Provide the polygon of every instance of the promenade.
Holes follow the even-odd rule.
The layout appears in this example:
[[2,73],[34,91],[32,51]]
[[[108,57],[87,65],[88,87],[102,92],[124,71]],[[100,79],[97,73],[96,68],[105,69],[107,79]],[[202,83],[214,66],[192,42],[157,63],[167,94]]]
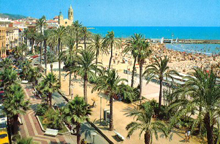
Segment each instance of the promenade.
[[40,105],[41,100],[33,96],[32,92],[33,90],[30,86],[26,85],[22,85],[22,86],[24,89],[26,97],[26,99],[29,99],[31,104],[31,109],[26,112],[27,113],[23,115],[21,114],[20,116],[22,120],[23,124],[24,125],[20,125],[20,129],[19,132],[22,137],[28,137],[33,138],[33,141],[38,143],[41,144],[75,144],[76,142],[76,136],[70,135],[71,134],[63,135],[58,135],[55,137],[48,136],[44,135],[44,133],[41,129],[39,124],[35,116],[35,114],[34,110],[39,103]]

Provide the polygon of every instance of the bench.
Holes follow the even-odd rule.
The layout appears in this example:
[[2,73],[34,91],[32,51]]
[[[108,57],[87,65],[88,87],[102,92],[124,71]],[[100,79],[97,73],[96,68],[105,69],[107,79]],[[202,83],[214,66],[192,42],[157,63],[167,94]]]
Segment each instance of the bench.
[[116,131],[114,131],[115,133],[118,137],[120,139],[123,141],[125,140],[125,139],[121,134]]
[[47,128],[45,132],[45,135],[53,136],[57,136],[58,132],[59,131],[55,129],[51,129]]
[[21,83],[23,84],[27,84],[29,82],[26,80],[22,80]]

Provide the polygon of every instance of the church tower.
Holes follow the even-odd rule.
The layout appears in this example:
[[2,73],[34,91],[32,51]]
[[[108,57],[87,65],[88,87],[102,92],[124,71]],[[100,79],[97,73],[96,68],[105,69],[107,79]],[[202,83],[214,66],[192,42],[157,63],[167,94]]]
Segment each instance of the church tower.
[[71,4],[70,7],[68,11],[68,18],[72,23],[73,21],[73,10]]
[[58,17],[58,22],[59,24],[63,23],[63,19],[64,21],[63,16],[61,11]]

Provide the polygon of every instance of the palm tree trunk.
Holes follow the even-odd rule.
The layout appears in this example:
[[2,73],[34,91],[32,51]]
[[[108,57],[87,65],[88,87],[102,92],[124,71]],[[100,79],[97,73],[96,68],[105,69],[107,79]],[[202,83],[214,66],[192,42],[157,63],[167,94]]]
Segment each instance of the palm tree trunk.
[[143,66],[142,62],[140,62],[139,67],[139,99],[141,99],[142,93],[142,64]]
[[49,95],[50,107],[52,107],[52,93],[49,93]]
[[145,132],[144,136],[145,144],[150,144],[150,133],[149,132]]
[[159,97],[159,109],[158,114],[159,112],[161,107],[162,95],[162,84],[163,78],[160,78],[159,82],[160,80],[160,84]]
[[40,51],[40,66],[42,63],[42,51],[43,45],[43,41],[41,42]]
[[76,134],[77,132],[77,144],[80,144],[81,135],[80,134],[80,127],[81,127],[79,123],[78,122],[76,127],[77,131]]
[[78,29],[76,32],[76,55],[77,53],[79,40],[78,39]]
[[86,36],[84,36],[84,48],[86,51]]
[[109,126],[110,131],[113,131],[114,127],[113,122],[113,97],[111,92],[110,95],[111,93],[110,98],[110,128]]
[[[97,69],[98,57],[98,49],[96,52],[96,59],[95,64],[96,62],[96,67]],[[97,70],[95,68],[95,75],[96,77]]]
[[71,97],[71,77],[72,73],[70,71],[69,78],[69,94]]
[[46,40],[44,40],[44,46],[45,52],[44,56],[45,70],[45,74],[47,74],[47,49]]
[[86,103],[88,103],[87,96],[87,86],[88,78],[87,73],[85,73],[84,80],[84,98]]
[[214,144],[213,133],[213,124],[211,124],[210,113],[208,112],[205,114],[204,121],[207,132],[207,136],[208,144]]
[[[61,87],[61,63],[60,58],[58,63],[59,65],[59,81]],[[61,44],[60,40],[61,41],[59,37],[58,42],[58,55],[60,55],[60,42]]]
[[134,60],[132,72],[131,83],[131,84],[132,89],[134,84],[134,80],[135,68],[136,62],[136,58],[135,56]]
[[111,63],[113,55],[113,45],[111,43],[111,51],[109,63],[109,68],[108,69],[112,68],[111,67]]

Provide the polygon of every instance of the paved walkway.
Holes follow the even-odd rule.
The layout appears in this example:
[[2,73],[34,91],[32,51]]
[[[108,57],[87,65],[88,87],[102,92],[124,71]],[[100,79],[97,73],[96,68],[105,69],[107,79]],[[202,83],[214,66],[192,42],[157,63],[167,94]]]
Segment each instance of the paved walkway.
[[[33,141],[42,144],[68,144],[66,143],[72,144],[76,143],[76,137],[72,135],[59,135],[55,137],[45,136],[43,131],[42,131],[38,122],[35,116],[35,112],[31,109],[32,110],[28,110],[25,115],[20,115],[21,119],[22,119],[23,125],[20,126],[20,133],[22,137],[29,137],[33,138]],[[34,107],[41,102],[41,100],[34,97],[33,97],[32,93],[33,89],[28,87],[29,86],[22,85],[24,89],[26,96],[26,98],[30,100],[31,106],[32,108]]]

